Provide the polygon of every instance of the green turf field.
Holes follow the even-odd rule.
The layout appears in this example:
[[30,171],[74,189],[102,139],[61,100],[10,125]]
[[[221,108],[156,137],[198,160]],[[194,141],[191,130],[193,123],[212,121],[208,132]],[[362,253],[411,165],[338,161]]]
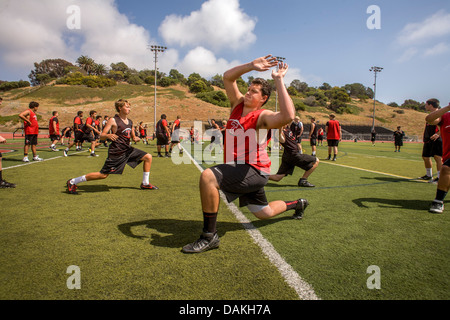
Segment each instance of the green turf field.
[[[0,189],[1,214],[0,299],[125,299],[142,300],[296,300],[302,297],[246,230],[258,231],[301,279],[309,285],[318,299],[390,299],[450,299],[450,259],[449,214],[434,215],[427,210],[435,195],[436,186],[413,179],[424,174],[420,144],[406,144],[400,153],[394,153],[393,143],[378,143],[373,147],[370,143],[341,142],[338,162],[325,161],[326,147],[318,147],[319,167],[308,180],[317,186],[309,189],[296,187],[301,170],[277,183],[270,181],[266,188],[268,200],[292,200],[303,197],[311,202],[302,221],[292,220],[289,212],[267,221],[257,221],[245,207],[240,210],[252,222],[243,225],[225,203],[221,202],[218,227],[221,240],[221,248],[197,255],[184,255],[180,250],[182,246],[197,239],[203,225],[198,187],[199,169],[193,164],[175,165],[171,159],[157,158],[154,143],[136,146],[154,155],[150,179],[161,190],[143,191],[139,189],[142,177],[142,165],[134,170],[128,167],[122,176],[111,176],[106,180],[79,184],[80,195],[67,195],[65,186],[66,180],[100,169],[106,157],[107,148],[98,149],[99,158],[88,158],[88,152],[73,153],[67,158],[62,157],[62,152],[51,152],[44,148],[38,154],[47,161],[22,165],[22,143],[21,139],[8,141],[10,145],[1,147],[19,150],[3,155],[4,179],[17,184],[17,189]],[[71,275],[66,269],[74,264],[80,269],[81,289],[68,289],[67,281]],[[370,266],[378,266],[381,289],[369,289],[367,283],[372,274],[367,272]],[[307,153],[311,149],[304,143]]]

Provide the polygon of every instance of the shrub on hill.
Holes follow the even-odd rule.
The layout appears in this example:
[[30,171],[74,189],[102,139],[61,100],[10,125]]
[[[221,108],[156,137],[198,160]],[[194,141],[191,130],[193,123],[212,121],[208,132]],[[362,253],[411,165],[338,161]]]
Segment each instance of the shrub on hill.
[[221,91],[209,91],[207,92],[201,92],[196,95],[196,98],[200,99],[203,101],[222,107],[230,107],[230,105],[227,96]]
[[78,85],[84,85],[91,88],[96,88],[111,87],[117,85],[116,81],[103,76],[86,76],[79,72],[75,72],[57,80],[55,84]]
[[14,81],[8,82],[8,81],[0,83],[0,91],[8,91],[14,89],[26,87],[29,87],[30,85],[31,84],[27,81],[19,80],[21,81]]

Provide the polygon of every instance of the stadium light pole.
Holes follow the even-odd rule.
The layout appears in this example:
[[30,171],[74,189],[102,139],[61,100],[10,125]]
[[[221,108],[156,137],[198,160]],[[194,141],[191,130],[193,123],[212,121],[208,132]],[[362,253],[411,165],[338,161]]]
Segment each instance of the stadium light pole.
[[[277,57],[274,57],[279,61],[277,62],[282,62],[287,58],[281,57],[275,56]],[[277,112],[278,98],[278,92],[276,89],[276,105],[275,112]],[[279,70],[279,66],[277,64],[277,71]]]
[[375,66],[372,66],[369,71],[372,72],[374,72],[374,79],[375,77],[374,86],[374,94],[373,98],[374,102],[373,111],[373,116],[372,131],[374,130],[375,126],[375,111],[376,93],[376,85],[377,73],[381,72],[383,69],[383,68]]
[[155,72],[155,76],[154,95],[154,131],[156,132],[157,117],[156,113],[157,105],[157,67],[158,57],[158,53],[163,53],[166,49],[167,51],[167,47],[151,45],[149,49],[154,53]]

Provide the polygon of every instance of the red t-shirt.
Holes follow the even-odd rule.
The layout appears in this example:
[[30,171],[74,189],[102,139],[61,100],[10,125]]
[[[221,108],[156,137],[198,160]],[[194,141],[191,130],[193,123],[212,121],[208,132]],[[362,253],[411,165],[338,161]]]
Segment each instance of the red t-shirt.
[[444,162],[449,159],[450,159],[450,112],[446,112],[441,118],[441,122],[439,123],[440,127],[441,135],[442,139],[443,151],[442,162]]
[[340,135],[340,125],[338,121],[336,120],[329,120],[326,125],[328,127],[327,136],[327,140],[338,140],[341,138]]
[[83,131],[81,130],[83,123],[83,122],[81,118],[82,117],[76,116],[74,119],[74,130],[77,131]]
[[[52,135],[59,135],[60,131],[59,126],[59,122],[57,117],[54,116],[50,118],[49,123],[49,134]],[[56,131],[54,130],[53,123],[56,123]]]
[[[256,124],[261,113],[264,109],[253,111],[243,117],[242,114],[244,106],[244,102],[235,107],[227,123],[225,136],[224,139],[224,162],[228,163],[232,162],[237,163],[246,163],[252,166],[264,174],[270,174],[270,170],[271,162],[266,150],[269,141],[268,134],[271,131],[267,131],[264,136],[264,130],[260,130],[258,135],[256,131]],[[259,136],[260,141],[257,141],[257,136]]]
[[29,120],[31,123],[31,125],[26,122],[24,122],[24,126],[25,134],[27,135],[31,135],[38,134],[39,132],[39,127],[36,114],[30,109],[29,112],[30,112],[29,116]]

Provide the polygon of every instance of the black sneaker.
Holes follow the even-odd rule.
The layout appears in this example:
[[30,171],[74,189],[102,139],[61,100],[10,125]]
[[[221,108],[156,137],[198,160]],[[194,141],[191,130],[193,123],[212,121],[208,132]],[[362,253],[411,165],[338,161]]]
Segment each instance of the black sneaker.
[[7,182],[8,181],[2,180],[0,182],[0,189],[5,188],[15,188],[16,186],[15,184]]
[[429,212],[434,213],[443,213],[444,209],[444,205],[443,202],[433,201],[430,207]]
[[309,204],[309,202],[305,199],[299,199],[296,207],[294,215],[292,217],[293,219],[297,219],[298,220],[302,219],[304,211],[307,207]]
[[69,194],[78,194],[77,189],[77,185],[73,184],[69,181],[71,181],[70,178],[67,182],[67,190]]
[[140,187],[140,189],[145,190],[158,190],[159,188],[155,186],[150,184],[146,185],[145,185],[142,183]]
[[209,250],[214,249],[219,247],[220,242],[219,237],[217,233],[207,233],[203,232],[199,239],[192,243],[187,245],[182,248],[182,252],[187,253],[200,253]]
[[310,182],[305,179],[300,179],[298,183],[298,186],[301,187],[314,187],[316,186],[310,183]]
[[329,157],[325,159],[327,160],[331,160],[331,156],[328,156]]
[[423,180],[430,180],[433,178],[431,176],[425,175],[423,176],[418,178],[418,179]]

